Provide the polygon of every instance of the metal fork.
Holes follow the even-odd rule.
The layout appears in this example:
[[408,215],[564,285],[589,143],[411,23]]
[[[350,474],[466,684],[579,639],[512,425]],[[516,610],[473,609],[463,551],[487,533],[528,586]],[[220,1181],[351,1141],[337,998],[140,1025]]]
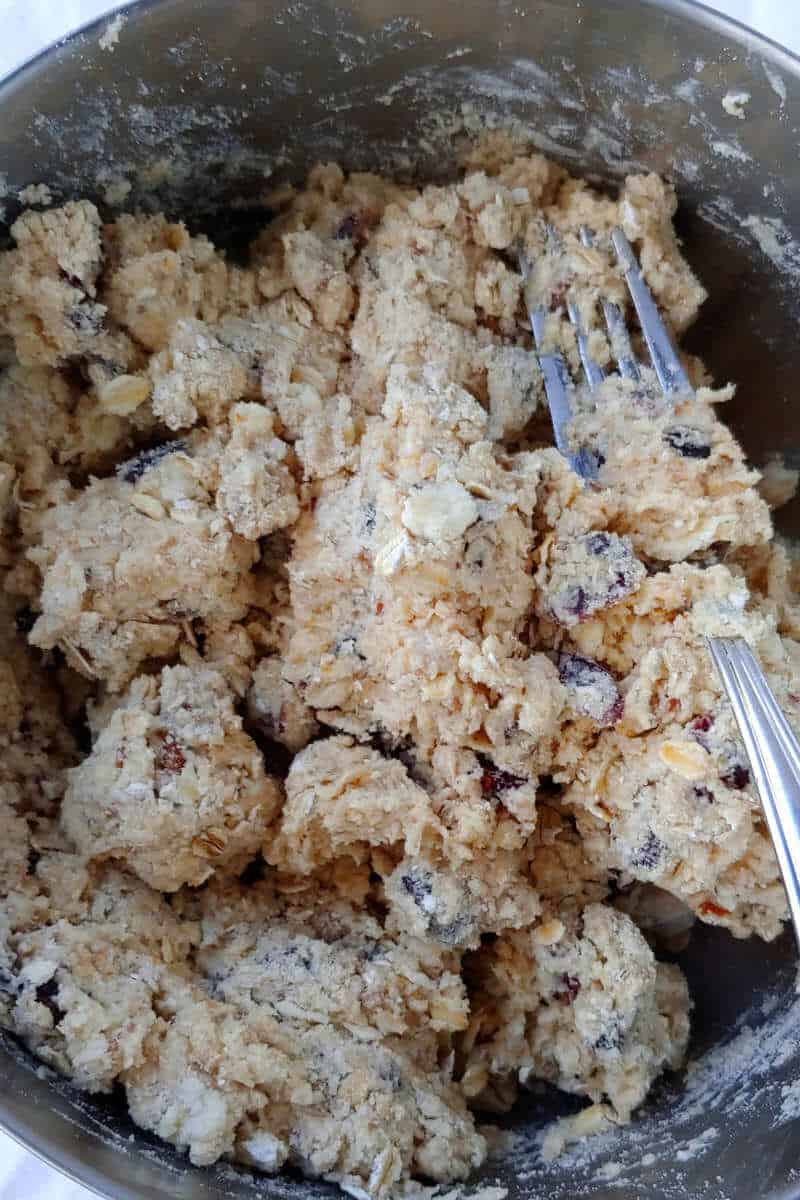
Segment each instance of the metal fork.
[[[797,941],[800,947],[800,744],[781,710],[759,664],[744,638],[706,638],[708,650],[732,707],[747,754],[782,875]],[[691,395],[693,389],[642,273],[633,249],[621,228],[612,230],[611,241],[624,275],[658,382],[665,395],[674,401],[680,395]],[[528,310],[557,445],[578,475],[590,483],[598,478],[598,462],[588,448],[571,449],[566,430],[574,415],[573,385],[567,365],[562,354],[544,348],[546,309],[537,307]],[[602,308],[613,356],[622,377],[639,381],[640,371],[620,307],[605,299]],[[606,375],[590,354],[588,338],[577,304],[567,301],[567,312],[574,329],[588,389],[595,391]],[[523,250],[518,255],[523,280],[528,281],[531,267]],[[594,242],[590,229],[580,229],[581,242],[589,248]]]

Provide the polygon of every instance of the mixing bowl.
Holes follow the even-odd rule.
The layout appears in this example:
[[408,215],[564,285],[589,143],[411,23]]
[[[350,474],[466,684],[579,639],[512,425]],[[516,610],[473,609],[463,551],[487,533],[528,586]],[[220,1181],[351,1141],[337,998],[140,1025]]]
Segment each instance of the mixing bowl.
[[[334,158],[347,168],[380,168],[398,175],[432,179],[454,175],[465,141],[488,126],[512,126],[567,165],[610,184],[629,170],[653,169],[676,180],[682,204],[678,225],[690,260],[711,292],[702,319],[689,337],[719,379],[740,383],[727,416],[758,466],[775,456],[800,467],[800,420],[793,395],[800,367],[797,331],[800,295],[800,62],[784,51],[708,10],[679,0],[634,3],[626,0],[354,0],[340,8],[329,0],[144,0],[112,25],[107,19],[43,53],[0,86],[0,132],[6,220],[14,220],[20,187],[46,181],[56,200],[89,195],[108,213],[110,200],[181,216],[236,254],[268,216],[261,199],[268,181],[297,178],[316,160]],[[772,945],[735,941],[716,929],[700,928],[682,959],[696,1001],[689,1074],[661,1081],[634,1126],[596,1138],[550,1166],[539,1155],[537,1133],[556,1111],[569,1111],[570,1102],[550,1091],[534,1092],[506,1123],[508,1133],[480,1180],[507,1186],[511,1199],[607,1200],[800,1198],[800,1012],[794,1000],[794,949],[789,934]],[[119,1098],[79,1096],[7,1040],[0,1047],[0,1124],[49,1162],[115,1200],[260,1196],[309,1200],[333,1189],[291,1177],[259,1178],[227,1164],[201,1170],[132,1125]],[[779,512],[779,530],[790,536],[800,531],[800,501]],[[750,93],[743,121],[722,106],[730,91]]]

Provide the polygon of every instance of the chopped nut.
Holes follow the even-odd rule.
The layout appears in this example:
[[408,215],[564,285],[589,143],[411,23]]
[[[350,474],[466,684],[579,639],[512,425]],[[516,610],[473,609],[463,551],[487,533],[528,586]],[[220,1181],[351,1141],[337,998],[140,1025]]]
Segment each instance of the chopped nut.
[[384,545],[376,555],[374,566],[377,573],[384,576],[391,576],[399,569],[404,559],[406,550],[410,544],[406,534],[399,534]]
[[478,518],[478,509],[475,501],[460,483],[450,480],[444,482],[425,485],[406,499],[402,513],[403,524],[416,536],[432,541],[452,540],[461,536]]
[[587,798],[586,805],[587,809],[600,820],[608,823],[613,819],[614,813],[602,799],[598,795],[593,795]]
[[101,408],[110,413],[120,416],[129,416],[149,397],[151,388],[150,381],[143,376],[123,374],[109,380],[98,387],[97,396]]
[[659,757],[663,763],[689,781],[701,778],[707,773],[710,761],[707,752],[697,744],[684,743],[665,741],[659,750]]
[[557,918],[549,918],[542,921],[534,928],[532,936],[538,944],[547,946],[555,944],[561,939],[565,931],[565,927],[561,921]]

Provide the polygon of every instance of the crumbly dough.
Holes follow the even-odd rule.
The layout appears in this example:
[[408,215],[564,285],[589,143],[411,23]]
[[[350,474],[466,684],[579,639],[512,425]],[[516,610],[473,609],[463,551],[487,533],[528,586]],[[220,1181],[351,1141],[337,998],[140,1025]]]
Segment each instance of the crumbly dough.
[[[700,360],[684,359],[694,390],[668,405],[647,368],[637,384],[619,380],[599,317],[600,298],[629,303],[608,235],[618,223],[632,241],[666,321],[679,336],[705,297],[673,234],[674,191],[655,176],[630,177],[612,199],[498,134],[476,149],[458,183],[418,189],[326,164],[266,200],[273,214],[242,267],[164,216],[124,215],[106,226],[89,200],[20,216],[0,265],[0,336],[7,361],[0,382],[0,1021],[40,1057],[91,1092],[123,1087],[134,1119],[205,1165],[224,1155],[272,1173],[287,1165],[375,1200],[408,1193],[413,1180],[465,1180],[488,1152],[479,1114],[508,1110],[522,1088],[541,1078],[586,1099],[588,1107],[548,1134],[543,1151],[631,1117],[660,1071],[681,1065],[692,1006],[681,970],[656,956],[683,948],[696,920],[772,939],[787,918],[785,898],[744,751],[704,645],[708,634],[740,634],[753,646],[788,717],[800,731],[800,570],[791,549],[773,540],[769,509],[790,494],[787,471],[760,482],[717,413],[733,388],[713,389]],[[600,478],[586,488],[554,449],[514,251],[521,241],[532,266],[526,299],[547,309],[546,338],[580,379],[578,347],[564,302],[579,307],[595,357],[610,373],[596,394],[578,385],[570,440],[595,454]]]
[[544,1078],[567,1091],[610,1103],[617,1118],[626,1121],[646,1094],[653,1079],[665,1066],[680,1066],[688,1035],[688,988],[678,967],[657,961],[631,918],[603,904],[589,904],[576,919],[556,930],[546,926],[504,935],[479,953],[468,967],[475,995],[469,1030],[460,1047],[466,1058],[462,1085],[470,1098],[485,1096],[481,1106],[506,1110],[516,1097],[517,1085],[535,1077]]
[[27,553],[41,573],[40,615],[31,632],[31,643],[47,650],[58,644],[73,667],[117,690],[130,680],[145,660],[167,656],[177,647],[187,623],[197,619],[222,626],[245,617],[252,587],[248,572],[258,556],[255,548],[218,509],[221,490],[215,492],[202,453],[193,456],[191,447],[178,440],[147,449],[119,466],[115,475],[93,480],[81,489],[65,488],[64,500],[42,513],[39,540]]
[[160,677],[141,676],[133,683],[97,736],[92,752],[69,776],[61,812],[62,827],[79,852],[94,860],[118,858],[155,890],[171,893],[185,884],[200,885],[216,870],[242,870],[261,847],[270,821],[281,804],[277,784],[266,777],[262,757],[255,743],[241,730],[241,718],[234,712],[232,691],[221,674],[211,668],[165,667]]

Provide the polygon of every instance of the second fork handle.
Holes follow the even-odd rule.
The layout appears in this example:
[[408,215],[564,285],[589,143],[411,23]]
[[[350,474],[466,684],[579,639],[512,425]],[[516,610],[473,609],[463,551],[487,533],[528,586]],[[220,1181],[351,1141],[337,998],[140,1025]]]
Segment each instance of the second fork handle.
[[708,647],[729,699],[743,740],[780,867],[797,939],[800,945],[800,744],[777,703],[761,668],[746,642],[739,638],[708,638]]

